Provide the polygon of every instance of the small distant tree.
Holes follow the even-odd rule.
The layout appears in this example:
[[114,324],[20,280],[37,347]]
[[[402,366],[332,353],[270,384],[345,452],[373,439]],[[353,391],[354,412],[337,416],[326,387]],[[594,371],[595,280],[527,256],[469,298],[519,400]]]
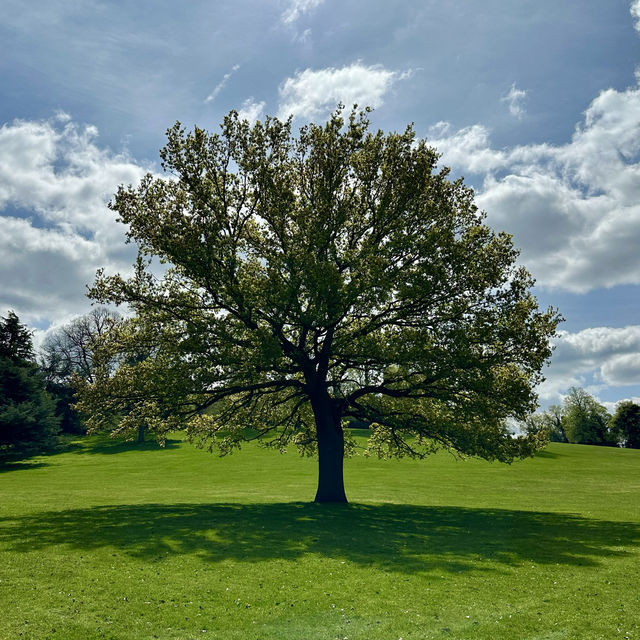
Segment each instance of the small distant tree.
[[600,404],[582,388],[572,387],[564,400],[563,414],[561,423],[568,442],[577,444],[610,445],[615,444],[615,439],[609,429],[609,422],[611,417],[604,406]]
[[[372,426],[369,451],[382,455],[426,456],[439,447],[506,462],[532,454],[541,445],[538,437],[512,437],[507,421],[522,418],[536,407],[535,388],[552,351],[549,342],[560,318],[555,310],[540,311],[531,290],[533,279],[518,263],[510,235],[490,230],[474,203],[473,191],[438,167],[438,154],[408,128],[403,133],[370,132],[367,112],[352,111],[346,119],[340,109],[324,124],[303,126],[295,136],[288,121],[269,118],[252,126],[233,112],[225,118],[219,135],[196,128],[188,134],[178,122],[168,133],[168,144],[160,154],[170,179],[144,178],[138,187],[121,187],[111,205],[141,250],[133,278],[100,274],[90,294],[100,303],[130,304],[137,317],[117,331],[112,350],[147,342],[154,347],[150,357],[98,376],[95,383],[83,385],[80,404],[97,428],[121,407],[125,427],[144,423],[159,433],[182,428],[225,453],[254,436],[279,448],[294,442],[303,453],[319,454],[317,502],[345,502],[342,459],[350,447],[344,421],[354,419]],[[150,267],[154,258],[170,266],[158,279]]]
[[78,378],[90,383],[94,381],[97,365],[95,358],[98,343],[105,332],[120,320],[120,314],[104,307],[96,307],[88,313],[73,320],[50,333],[45,340],[41,350],[41,365],[46,377],[48,391],[55,397],[57,407],[56,412],[61,418],[62,431],[81,434],[84,430],[78,413],[73,408]]
[[107,330],[120,320],[120,314],[104,307],[96,307],[86,314],[78,317],[49,334],[45,340],[42,348],[44,360],[49,377],[54,380],[68,383],[75,374],[90,382],[94,381],[96,367],[95,354],[98,343]]
[[617,437],[622,446],[629,448],[640,449],[640,405],[630,401],[624,401],[619,403],[613,416],[610,425],[612,433]]
[[568,442],[564,426],[564,408],[560,405],[551,405],[546,411],[542,413],[542,421],[545,429],[551,442]]
[[[156,433],[163,445],[165,430],[157,428],[158,423],[151,420],[132,419],[136,414],[141,399],[139,395],[127,395],[121,384],[132,371],[137,375],[151,365],[158,354],[159,345],[161,341],[156,326],[152,325],[143,328],[138,318],[122,318],[118,316],[100,336],[96,343],[92,358],[94,374],[91,378],[75,375],[71,378],[81,400],[78,404],[80,411],[89,417],[88,424],[89,433],[108,432],[114,437],[135,438],[137,443],[143,443],[150,428]],[[90,419],[96,415],[88,411],[85,399],[101,394],[103,398],[99,421]],[[115,384],[121,391],[112,394]],[[185,381],[175,379],[176,387]],[[149,388],[149,395],[155,393]],[[112,390],[105,394],[104,389]]]
[[33,361],[34,354],[31,334],[27,328],[21,324],[17,315],[11,310],[6,317],[0,318],[0,453],[20,453],[41,450],[52,445],[59,430],[59,419],[55,415],[55,403],[45,389],[44,378],[38,367]]
[[521,424],[521,428],[525,433],[538,436],[551,442],[568,442],[564,430],[564,408],[559,405],[552,405],[546,411],[532,414],[526,417]]
[[520,424],[520,429],[524,431],[525,433],[533,435],[540,435],[545,438],[549,438],[545,426],[543,415],[539,413],[534,413],[525,417],[525,418]]

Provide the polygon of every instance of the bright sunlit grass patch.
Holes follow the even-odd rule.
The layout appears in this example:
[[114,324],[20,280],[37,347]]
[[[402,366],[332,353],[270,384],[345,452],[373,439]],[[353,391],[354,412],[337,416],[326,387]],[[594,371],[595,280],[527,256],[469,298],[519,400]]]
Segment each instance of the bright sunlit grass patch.
[[69,452],[0,467],[0,638],[122,639],[155,638],[307,639],[490,638],[640,638],[638,572],[640,565],[640,451],[554,444],[536,458],[506,466],[438,454],[423,462],[353,458],[346,463],[346,486],[351,505],[314,505],[316,462],[290,453],[282,455],[250,444],[232,456],[219,459],[174,438],[167,446],[121,444],[98,438],[84,440]]

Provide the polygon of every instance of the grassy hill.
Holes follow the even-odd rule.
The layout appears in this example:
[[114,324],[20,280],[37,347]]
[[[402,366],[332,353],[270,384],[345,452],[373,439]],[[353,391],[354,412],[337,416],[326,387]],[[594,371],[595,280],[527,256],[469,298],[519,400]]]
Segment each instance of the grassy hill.
[[346,485],[350,506],[314,505],[316,462],[290,453],[282,455],[251,445],[230,457],[218,458],[175,439],[163,451],[155,445],[120,444],[95,438],[81,441],[70,452],[0,467],[0,639],[191,639],[195,638],[329,640],[434,638],[549,639],[640,638],[640,451],[555,444],[535,458],[508,466],[476,460],[460,461],[443,452],[423,462],[353,458],[346,463]]

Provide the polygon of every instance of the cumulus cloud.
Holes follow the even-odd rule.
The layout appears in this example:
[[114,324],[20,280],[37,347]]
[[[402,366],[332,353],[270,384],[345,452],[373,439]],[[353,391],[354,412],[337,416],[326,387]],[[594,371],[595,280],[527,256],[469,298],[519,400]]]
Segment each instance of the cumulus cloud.
[[399,72],[388,70],[379,65],[365,66],[360,61],[340,68],[331,67],[317,70],[307,69],[298,72],[292,77],[286,79],[279,88],[279,117],[285,118],[291,115],[312,119],[323,116],[340,102],[348,106],[356,103],[361,106],[377,107],[383,104],[384,96],[398,80],[403,80],[411,77],[412,71]]
[[604,382],[612,386],[635,385],[640,384],[640,353],[635,353],[631,354],[626,354],[613,357],[601,366],[601,375]]
[[[106,262],[107,252],[101,244],[92,240],[86,240],[77,234],[53,229],[36,228],[27,220],[5,216],[0,216],[0,306],[4,311],[8,308],[17,309],[22,314],[26,313],[28,318],[42,319],[50,313],[55,316],[61,313],[65,315],[77,307],[83,296],[86,284],[91,281],[101,257]],[[82,301],[83,306],[87,307],[87,301]]]
[[289,0],[288,5],[281,17],[283,23],[289,25],[294,23],[303,15],[311,11],[321,5],[325,0]]
[[240,119],[247,119],[252,125],[262,116],[265,104],[265,101],[256,102],[252,96],[244,101],[240,109],[238,109],[238,115]]
[[105,207],[120,183],[137,183],[146,171],[125,154],[114,153],[97,145],[97,131],[94,127],[77,125],[65,114],[60,114],[50,121],[15,121],[0,128],[0,309],[14,308],[26,322],[46,322],[86,310],[85,285],[91,282],[97,268],[104,266],[111,269],[126,270],[131,262],[131,248],[124,245],[124,227],[116,222],[114,214]]
[[608,386],[632,386],[640,384],[640,324],[619,328],[601,327],[589,328],[575,333],[561,332],[555,341],[555,348],[551,366],[547,373],[547,379],[539,389],[540,397],[548,402],[557,402],[562,396],[562,392],[572,386],[588,386],[593,393]]
[[601,403],[607,410],[612,415],[616,410],[618,405],[623,402],[632,402],[636,404],[640,404],[640,397],[636,396],[624,398],[615,402],[605,401],[601,401]]
[[591,103],[569,142],[563,145],[540,144],[498,149],[492,148],[489,129],[479,124],[453,132],[446,123],[439,123],[431,129],[432,142],[443,155],[443,163],[479,176],[481,185],[477,190],[477,203],[487,212],[490,224],[513,233],[516,245],[522,248],[522,259],[542,285],[578,292],[621,284],[640,284],[640,171],[640,85],[623,91],[605,90]]
[[636,21],[634,26],[637,31],[640,31],[640,0],[633,0],[631,4],[630,11],[632,15]]
[[502,97],[501,101],[507,104],[511,115],[519,119],[523,117],[526,112],[524,108],[523,103],[527,95],[527,91],[521,89],[517,89],[515,83],[513,83],[508,94]]
[[218,95],[224,88],[231,77],[240,67],[240,65],[234,65],[229,72],[226,73],[210,94],[206,97],[205,101],[206,103],[214,101]]

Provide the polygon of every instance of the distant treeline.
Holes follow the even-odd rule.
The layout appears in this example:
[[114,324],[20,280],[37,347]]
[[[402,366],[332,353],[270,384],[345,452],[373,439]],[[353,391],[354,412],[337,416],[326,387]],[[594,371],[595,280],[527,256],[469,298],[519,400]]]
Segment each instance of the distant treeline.
[[525,422],[525,430],[529,433],[540,433],[552,441],[607,446],[620,446],[630,448],[640,448],[640,405],[630,401],[623,401],[618,404],[613,415],[591,395],[581,388],[572,387],[561,405],[552,405],[547,411],[529,416]]

